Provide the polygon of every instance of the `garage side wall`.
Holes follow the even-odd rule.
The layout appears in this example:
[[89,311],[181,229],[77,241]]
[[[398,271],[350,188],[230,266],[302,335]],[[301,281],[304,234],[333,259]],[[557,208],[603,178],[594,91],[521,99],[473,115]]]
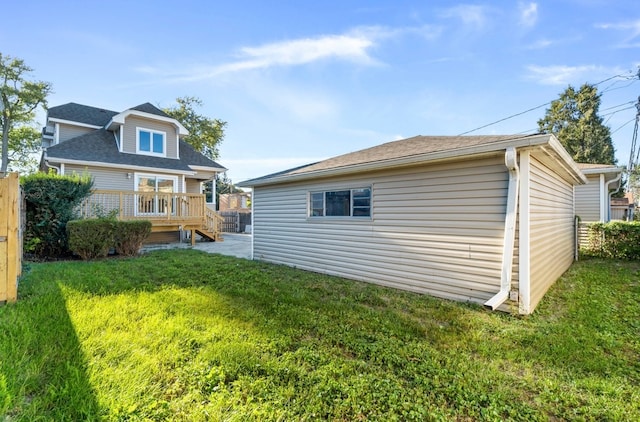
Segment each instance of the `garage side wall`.
[[[254,214],[254,258],[310,270],[456,300],[484,303],[499,290],[507,185],[507,172],[501,155],[492,157],[446,164],[428,165],[319,181],[254,188],[253,206]],[[347,189],[371,186],[372,192],[372,218],[326,217],[308,217],[308,196],[310,192]]]
[[573,186],[544,164],[542,160],[532,153],[530,161],[530,295],[529,313],[533,311],[551,285],[568,269],[573,262],[574,256],[574,219]]

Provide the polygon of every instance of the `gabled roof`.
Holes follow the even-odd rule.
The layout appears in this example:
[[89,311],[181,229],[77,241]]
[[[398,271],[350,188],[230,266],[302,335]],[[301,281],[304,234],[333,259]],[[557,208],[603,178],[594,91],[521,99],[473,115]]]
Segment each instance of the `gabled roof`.
[[134,110],[143,112],[160,116],[168,118],[173,118],[167,114],[166,113],[155,106],[148,102],[147,102],[140,105],[130,108],[130,110]]
[[395,167],[452,158],[499,151],[511,147],[529,147],[547,145],[551,147],[558,159],[563,162],[567,172],[571,173],[571,177],[584,183],[584,177],[573,161],[553,135],[542,134],[524,136],[519,135],[457,136],[417,136],[410,138],[386,143],[376,146],[331,158],[326,160],[245,181],[237,185],[244,187],[266,185],[326,176],[330,176]]
[[89,125],[102,127],[108,123],[112,117],[118,114],[118,112],[71,102],[63,105],[52,107],[48,109],[48,119],[57,119],[81,123]]
[[175,159],[136,154],[125,153],[119,152],[113,133],[104,129],[100,129],[93,132],[85,134],[47,148],[45,152],[45,160],[56,162],[101,163],[109,167],[121,167],[125,166],[134,167],[172,170],[191,174],[195,171],[189,166],[207,167],[217,171],[226,170],[225,168],[194,150],[190,145],[181,140],[179,145],[181,159]]

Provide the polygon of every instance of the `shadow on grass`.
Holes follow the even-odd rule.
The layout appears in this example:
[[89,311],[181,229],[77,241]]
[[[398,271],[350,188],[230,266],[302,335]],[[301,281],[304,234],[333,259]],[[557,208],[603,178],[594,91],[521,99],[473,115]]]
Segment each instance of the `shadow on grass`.
[[[124,295],[126,300],[139,306],[137,293],[167,293],[144,297],[152,306],[154,312],[169,318],[176,313],[192,317],[183,332],[194,337],[171,339],[162,347],[174,347],[177,355],[186,357],[174,370],[184,371],[190,385],[197,385],[204,377],[197,369],[189,369],[190,359],[203,358],[204,373],[216,366],[224,367],[226,383],[242,378],[267,380],[282,388],[290,388],[299,396],[330,412],[332,408],[319,403],[342,403],[346,397],[343,391],[357,381],[361,383],[350,392],[354,409],[359,406],[391,413],[393,398],[400,391],[406,403],[415,403],[425,397],[464,419],[477,419],[486,411],[496,412],[496,419],[533,414],[542,419],[541,407],[548,407],[544,402],[524,401],[513,402],[512,396],[534,397],[542,386],[530,386],[531,380],[518,374],[533,360],[549,377],[570,372],[580,349],[548,353],[558,343],[566,345],[565,337],[570,336],[576,309],[558,316],[552,312],[521,318],[487,312],[481,308],[298,270],[287,267],[187,250],[160,251],[135,259],[40,264],[34,273],[33,300],[27,292],[24,302],[35,306],[47,296],[55,307],[54,324],[43,311],[26,324],[35,332],[46,331],[44,345],[67,354],[73,370],[48,355],[43,360],[54,367],[55,378],[70,380],[76,374],[80,400],[90,403],[82,414],[66,402],[64,416],[81,415],[80,419],[90,419],[98,410],[88,382],[78,341],[64,306],[64,298],[56,283],[68,294],[91,298]],[[548,309],[560,309],[569,304],[587,312],[585,302],[571,302],[576,290],[563,285],[560,293],[550,294]],[[215,331],[206,331],[214,324],[227,322],[238,330],[236,342]],[[348,409],[341,413],[320,413],[328,419],[357,419],[358,410]],[[125,318],[144,318],[149,311],[141,306]],[[57,344],[55,330],[61,324],[66,347]],[[584,300],[590,300],[589,292],[595,285],[583,292]],[[49,286],[52,292],[43,292],[41,285]],[[605,373],[607,368],[586,368]],[[38,385],[58,385],[47,380]],[[304,414],[299,410],[291,410],[298,416]],[[121,314],[133,309],[117,309]],[[367,396],[374,389],[378,396]],[[590,324],[584,334],[589,336]]]
[[87,369],[79,341],[65,306],[65,300],[57,283],[41,281],[36,285],[21,282],[18,303],[0,307],[0,402],[0,420],[99,420],[99,408],[87,374]]

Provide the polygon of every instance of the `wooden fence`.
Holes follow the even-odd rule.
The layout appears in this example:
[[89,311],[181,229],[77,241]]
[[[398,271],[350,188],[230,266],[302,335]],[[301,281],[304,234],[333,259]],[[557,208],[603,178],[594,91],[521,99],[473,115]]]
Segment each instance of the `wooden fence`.
[[242,212],[231,210],[225,211],[219,211],[219,215],[225,220],[221,224],[222,232],[233,233],[245,233],[247,225],[251,225],[251,212]]
[[6,177],[0,179],[0,303],[13,302],[17,301],[17,289],[18,279],[21,274],[22,262],[22,245],[20,225],[21,209],[21,199],[19,180],[17,173],[11,173]]

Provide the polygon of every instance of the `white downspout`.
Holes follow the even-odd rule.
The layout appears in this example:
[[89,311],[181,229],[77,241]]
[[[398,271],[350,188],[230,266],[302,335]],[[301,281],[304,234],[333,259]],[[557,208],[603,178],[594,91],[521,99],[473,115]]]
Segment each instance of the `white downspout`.
[[517,150],[513,147],[508,147],[505,152],[505,164],[509,171],[508,190],[506,209],[504,236],[500,285],[500,291],[490,299],[483,305],[493,310],[497,309],[508,298],[511,287],[512,269],[515,240],[515,235],[518,200],[519,182],[520,176],[517,161]]

